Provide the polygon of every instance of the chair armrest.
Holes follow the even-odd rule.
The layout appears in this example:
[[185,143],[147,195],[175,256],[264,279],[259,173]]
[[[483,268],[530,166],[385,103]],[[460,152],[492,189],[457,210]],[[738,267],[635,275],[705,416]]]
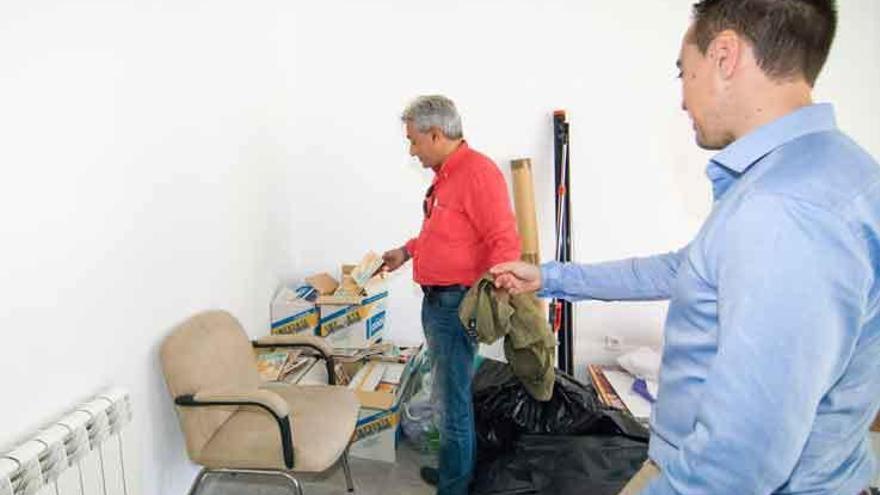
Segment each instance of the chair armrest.
[[270,348],[281,347],[300,348],[305,347],[317,351],[326,364],[328,375],[328,381],[330,385],[335,385],[336,381],[335,364],[333,358],[333,348],[323,338],[310,335],[272,335],[263,337],[252,342],[253,347],[258,348]]
[[276,420],[279,427],[284,461],[288,469],[293,469],[294,463],[293,437],[290,421],[290,406],[282,397],[275,393],[265,389],[239,390],[226,389],[201,391],[194,394],[187,394],[176,397],[174,402],[177,406],[190,407],[229,406],[255,406],[267,410]]
[[328,344],[325,339],[317,336],[309,335],[269,335],[253,341],[254,347],[308,347],[313,349],[328,357],[332,356],[333,352],[333,347]]
[[197,402],[204,403],[235,402],[258,406],[268,410],[277,418],[288,416],[290,412],[289,404],[279,395],[268,390],[262,389],[256,389],[244,391],[240,391],[227,389],[218,389],[216,390],[210,390],[200,391],[193,395],[193,399]]

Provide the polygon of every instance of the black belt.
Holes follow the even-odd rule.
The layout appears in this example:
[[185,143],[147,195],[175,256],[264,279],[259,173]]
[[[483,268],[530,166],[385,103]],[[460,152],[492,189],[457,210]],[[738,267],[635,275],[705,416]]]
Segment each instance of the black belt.
[[421,285],[424,294],[448,292],[465,292],[469,290],[469,287],[464,285],[458,284],[453,285]]

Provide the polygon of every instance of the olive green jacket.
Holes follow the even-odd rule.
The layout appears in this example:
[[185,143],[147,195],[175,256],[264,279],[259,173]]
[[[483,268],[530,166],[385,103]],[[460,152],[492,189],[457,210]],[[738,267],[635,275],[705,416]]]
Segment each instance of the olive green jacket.
[[459,313],[460,320],[470,333],[475,333],[480,343],[492,344],[503,336],[505,356],[513,371],[530,394],[537,400],[546,401],[552,397],[555,378],[554,359],[556,341],[546,320],[544,309],[539,300],[533,293],[511,295],[505,291],[496,290],[493,283],[493,277],[487,273],[468,291],[460,306]]

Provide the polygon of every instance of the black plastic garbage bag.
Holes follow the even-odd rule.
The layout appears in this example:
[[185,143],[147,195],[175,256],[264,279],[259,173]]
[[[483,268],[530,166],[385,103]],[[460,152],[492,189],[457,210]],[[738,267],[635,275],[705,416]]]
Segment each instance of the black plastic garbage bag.
[[648,438],[648,431],[628,414],[602,406],[592,385],[583,384],[557,369],[553,396],[548,402],[540,402],[532,398],[520,383],[506,363],[488,359],[481,364],[473,380],[473,393],[478,450],[478,459],[483,461],[490,460],[501,453],[510,450],[521,435],[579,435],[592,434],[625,436],[646,442]]
[[564,495],[568,494],[591,495],[617,495],[630,478],[637,472],[647,457],[647,444],[643,441],[620,436],[589,435],[585,436],[567,436],[523,435],[514,445],[512,449],[489,462],[478,465],[471,488],[471,495],[506,495],[521,494]]

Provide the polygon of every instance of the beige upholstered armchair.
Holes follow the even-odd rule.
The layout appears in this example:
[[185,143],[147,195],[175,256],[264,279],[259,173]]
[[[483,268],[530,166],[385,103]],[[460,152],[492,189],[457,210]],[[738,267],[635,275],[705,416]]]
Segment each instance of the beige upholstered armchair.
[[[161,350],[161,360],[167,385],[175,403],[190,459],[203,467],[189,493],[194,494],[205,477],[214,473],[255,473],[279,476],[286,480],[293,493],[302,495],[302,486],[295,476],[295,472],[322,472],[341,460],[349,493],[354,491],[346,452],[356,424],[358,403],[353,391],[335,385],[335,376],[330,347],[321,338],[312,336],[273,336],[250,342],[238,321],[226,311],[208,311],[194,316],[177,327],[164,341]],[[299,386],[280,384],[264,385],[258,374],[252,347],[294,347],[307,348],[321,356],[327,364],[329,386]]]

